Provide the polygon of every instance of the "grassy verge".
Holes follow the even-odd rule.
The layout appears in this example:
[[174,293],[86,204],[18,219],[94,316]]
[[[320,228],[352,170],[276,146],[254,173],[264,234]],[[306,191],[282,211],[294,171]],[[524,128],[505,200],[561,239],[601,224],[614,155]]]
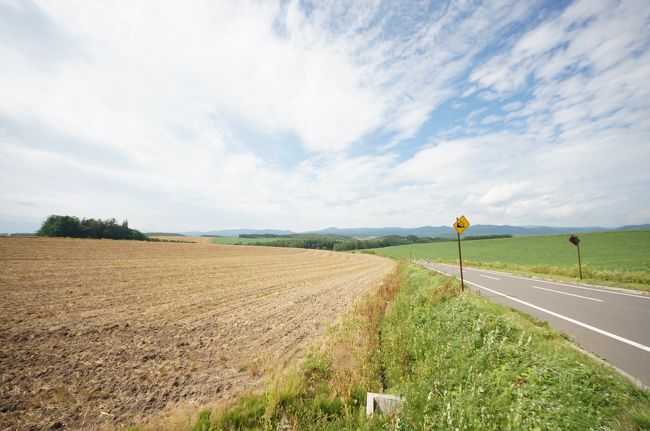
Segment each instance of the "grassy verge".
[[[482,268],[508,272],[517,275],[532,277],[541,277],[563,282],[574,283],[578,282],[598,286],[604,286],[624,288],[646,292],[650,292],[650,273],[644,272],[633,272],[610,270],[611,271],[599,270],[583,266],[582,271],[583,275],[583,279],[579,281],[579,269],[577,265],[573,267],[558,267],[546,265],[521,265],[499,262],[491,262],[471,261],[463,259],[463,263],[464,267],[469,267]],[[438,259],[439,262],[458,265],[458,259],[454,260]]]
[[[568,242],[566,235],[550,235],[548,236],[524,237],[463,242],[463,258],[468,265],[509,271],[528,275],[535,274],[575,281],[579,275],[576,248]],[[650,292],[650,231],[626,231],[582,234],[581,248],[582,266],[584,281],[589,283],[623,287]],[[399,258],[419,258],[451,263],[458,263],[458,252],[456,243],[431,243],[373,249],[375,254]]]
[[382,356],[390,391],[401,394],[408,400],[401,414],[405,429],[598,429],[610,427],[626,429],[623,424],[632,421],[627,411],[645,408],[645,421],[650,421],[650,396],[604,366],[596,363],[568,346],[563,337],[542,323],[470,293],[458,294],[458,284],[449,278],[432,276],[425,270],[409,266],[403,269],[405,281],[393,308],[384,321],[384,342]]
[[[650,394],[639,389],[607,367],[574,350],[561,335],[534,319],[495,304],[470,292],[460,293],[457,281],[403,262],[398,272],[367,298],[333,334],[327,346],[311,353],[295,371],[277,377],[267,385],[265,393],[242,398],[234,407],[218,412],[204,411],[191,430],[256,429],[378,430],[383,429],[421,430],[430,429],[532,430],[563,429],[594,429],[635,430],[650,429]],[[365,417],[365,391],[393,393],[403,396],[407,400],[397,417],[376,416],[370,420]]]

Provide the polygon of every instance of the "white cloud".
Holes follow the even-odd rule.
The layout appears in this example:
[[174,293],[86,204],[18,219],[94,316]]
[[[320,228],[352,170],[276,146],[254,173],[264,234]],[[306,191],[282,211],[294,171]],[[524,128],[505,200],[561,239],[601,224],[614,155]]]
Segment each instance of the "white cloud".
[[497,184],[489,188],[482,196],[478,198],[477,203],[488,205],[494,205],[511,200],[514,196],[519,195],[528,190],[531,186],[530,182],[512,182],[508,183]]
[[520,109],[524,106],[523,102],[519,101],[516,101],[509,103],[503,107],[503,110],[508,112],[517,111]]
[[497,122],[502,121],[503,117],[499,115],[496,115],[492,114],[485,117],[481,122],[483,124],[492,124]]
[[[0,19],[10,24],[0,30],[0,204],[3,217],[42,217],[54,212],[93,217],[121,217],[152,229],[205,229],[242,226],[312,229],[330,225],[409,225],[441,223],[454,218],[463,206],[473,213],[472,221],[530,224],[568,224],[576,217],[588,224],[613,224],[620,206],[637,209],[638,218],[650,204],[640,185],[650,184],[643,161],[649,158],[647,143],[650,132],[649,11],[643,2],[577,2],[543,20],[522,35],[509,34],[536,11],[528,2],[450,3],[447,7],[430,9],[394,2],[320,3],[307,12],[300,3],[218,2],[165,3],[157,2],[41,2],[0,3]],[[422,131],[422,126],[445,101],[467,110],[466,127]],[[271,140],[294,150],[291,163],[272,156]],[[505,97],[504,116],[490,109]],[[522,89],[525,96],[513,103],[511,96]]]

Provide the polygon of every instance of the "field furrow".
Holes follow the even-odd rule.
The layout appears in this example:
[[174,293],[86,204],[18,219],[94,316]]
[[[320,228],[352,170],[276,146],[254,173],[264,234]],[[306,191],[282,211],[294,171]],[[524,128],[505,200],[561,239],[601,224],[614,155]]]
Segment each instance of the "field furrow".
[[188,404],[197,406],[230,398],[261,385],[264,369],[284,364],[321,334],[324,327],[335,321],[362,293],[385,277],[395,266],[390,260],[374,256],[291,249],[216,245],[204,243],[153,243],[120,241],[31,238],[2,238],[0,244],[0,428],[21,430],[58,428],[95,429],[127,425]]

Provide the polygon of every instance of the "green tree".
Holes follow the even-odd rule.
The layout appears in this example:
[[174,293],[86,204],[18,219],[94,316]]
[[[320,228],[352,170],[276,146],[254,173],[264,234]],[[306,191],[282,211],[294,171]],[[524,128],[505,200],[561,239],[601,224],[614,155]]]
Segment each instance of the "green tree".
[[80,221],[77,217],[54,215],[50,215],[36,234],[42,236],[88,238],[100,239],[101,238],[116,239],[149,240],[148,237],[139,231],[128,227],[128,222],[126,219],[119,225],[114,218],[104,220],[98,219],[84,219]]
[[50,215],[43,223],[36,235],[43,236],[72,237],[80,237],[82,233],[82,230],[79,218],[71,216]]

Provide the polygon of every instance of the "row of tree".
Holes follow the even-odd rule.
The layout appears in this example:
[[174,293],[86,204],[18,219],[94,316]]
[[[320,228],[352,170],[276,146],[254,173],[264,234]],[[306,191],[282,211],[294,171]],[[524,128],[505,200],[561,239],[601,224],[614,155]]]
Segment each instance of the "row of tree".
[[92,238],[96,239],[105,238],[119,240],[149,240],[149,238],[138,230],[129,228],[127,219],[119,225],[114,218],[105,220],[97,219],[80,219],[73,216],[50,215],[43,223],[37,234],[38,236],[59,237],[84,238]]
[[340,237],[327,235],[294,235],[293,237],[277,239],[266,241],[260,241],[250,245],[258,245],[280,247],[287,247],[312,249],[333,250],[335,245],[341,241]]
[[298,234],[284,234],[280,235],[276,234],[270,234],[266,233],[264,234],[239,234],[238,237],[241,238],[249,238],[247,239],[256,238],[290,238],[295,237],[300,235]]
[[[446,237],[442,238],[420,237],[414,235],[404,236],[392,235],[369,239],[356,239],[348,237],[343,237],[335,235],[314,235],[294,234],[288,238],[285,236],[240,235],[241,238],[254,238],[256,237],[270,239],[266,241],[259,241],[251,245],[318,249],[322,249],[338,251],[345,251],[386,247],[421,243],[444,242],[456,241],[456,238]],[[485,236],[468,236],[462,239],[465,241],[501,238],[509,238],[513,235],[487,235]]]
[[374,248],[380,248],[392,246],[413,244],[418,243],[426,243],[444,241],[446,240],[441,238],[419,237],[414,235],[404,236],[391,235],[377,238],[367,239],[363,240],[359,239],[354,239],[337,243],[334,246],[333,250],[338,251],[344,251]]

